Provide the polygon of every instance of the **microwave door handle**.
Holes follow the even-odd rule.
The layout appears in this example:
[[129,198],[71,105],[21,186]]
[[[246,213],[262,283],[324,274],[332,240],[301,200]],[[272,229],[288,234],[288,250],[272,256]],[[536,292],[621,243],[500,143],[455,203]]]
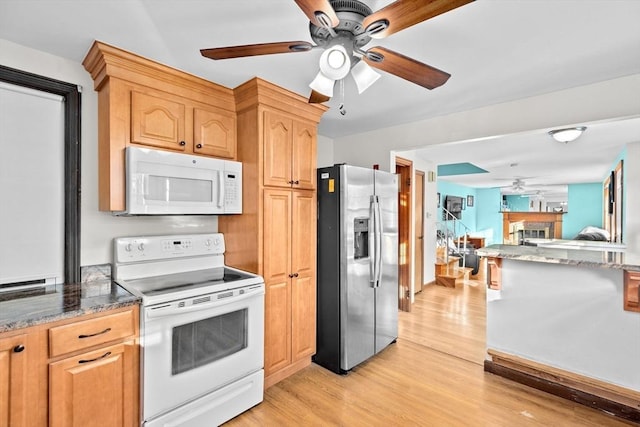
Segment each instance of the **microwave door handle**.
[[142,182],[142,186],[143,194],[142,194],[144,199],[146,199],[149,193],[149,175],[147,174],[143,174],[142,176],[141,174]]
[[218,172],[218,197],[217,206],[220,208],[224,208],[225,190],[225,172],[221,170],[219,171]]

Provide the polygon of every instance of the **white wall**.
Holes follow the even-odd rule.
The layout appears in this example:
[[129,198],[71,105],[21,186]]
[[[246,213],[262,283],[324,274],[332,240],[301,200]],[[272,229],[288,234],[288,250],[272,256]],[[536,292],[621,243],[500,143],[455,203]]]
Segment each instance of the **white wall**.
[[317,168],[333,166],[334,162],[334,145],[333,140],[329,138],[324,136],[318,135],[317,142]]
[[637,115],[640,111],[640,101],[637,95],[640,91],[640,73],[631,76],[559,91],[537,96],[448,115],[360,134],[334,139],[334,160],[367,167],[377,163],[384,169],[388,163],[390,150],[412,149],[427,145],[482,138],[588,122]]
[[[640,192],[637,187],[637,183],[640,183],[640,142],[635,142],[627,145],[627,154],[623,168],[623,172],[626,176],[627,189],[625,189],[626,195],[626,205],[622,207],[625,211],[625,218],[624,241],[627,245],[628,251],[633,253],[640,254]],[[640,135],[637,136],[640,140]]]
[[591,267],[587,265],[567,265],[503,259],[502,264],[502,290],[487,292],[487,348],[522,357],[529,360],[589,377],[640,392],[640,372],[637,368],[640,359],[639,318],[637,313],[623,310],[623,272],[618,269]]
[[93,89],[93,82],[89,74],[80,63],[28,48],[0,39],[0,64],[14,68],[82,86],[81,105],[81,243],[81,265],[112,263],[112,241],[113,237],[156,234],[170,234],[217,231],[217,216],[158,217],[115,217],[108,213],[98,211],[97,178],[98,161],[97,148],[97,94]]

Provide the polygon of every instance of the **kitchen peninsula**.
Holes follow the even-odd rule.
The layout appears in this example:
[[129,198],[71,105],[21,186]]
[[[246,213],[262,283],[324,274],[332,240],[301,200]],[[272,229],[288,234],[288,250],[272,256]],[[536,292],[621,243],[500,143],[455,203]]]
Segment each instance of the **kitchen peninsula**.
[[475,251],[487,260],[487,356],[485,370],[619,416],[636,422],[640,421],[640,287],[640,254],[624,252],[618,248],[589,250],[581,249],[504,245],[492,245]]

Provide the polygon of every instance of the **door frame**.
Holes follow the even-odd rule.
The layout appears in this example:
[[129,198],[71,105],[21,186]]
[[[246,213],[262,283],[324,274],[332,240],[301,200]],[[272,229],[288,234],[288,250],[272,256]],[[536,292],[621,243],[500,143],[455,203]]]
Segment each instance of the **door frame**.
[[[415,224],[413,236],[416,241],[414,248],[413,262],[414,264],[414,281],[413,294],[415,294],[422,291],[424,286],[424,210],[425,178],[425,172],[416,169],[414,176],[415,188],[414,195],[414,224]],[[417,187],[418,180],[421,180],[422,194],[418,194]],[[417,270],[419,265],[421,265],[421,277],[417,277]],[[418,245],[421,245],[421,258],[418,253]],[[420,224],[422,229],[417,229]]]
[[398,220],[398,262],[399,310],[410,312],[411,308],[412,256],[412,227],[412,190],[411,183],[413,176],[413,161],[395,156],[395,171],[399,176]]

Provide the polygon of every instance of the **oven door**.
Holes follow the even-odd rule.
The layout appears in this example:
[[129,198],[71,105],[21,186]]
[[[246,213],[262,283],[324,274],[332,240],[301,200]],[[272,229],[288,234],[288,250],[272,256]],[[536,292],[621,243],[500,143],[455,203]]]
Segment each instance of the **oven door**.
[[147,421],[263,368],[264,324],[264,284],[244,288],[208,294],[183,300],[143,307],[143,329],[142,338],[143,360],[143,419]]

